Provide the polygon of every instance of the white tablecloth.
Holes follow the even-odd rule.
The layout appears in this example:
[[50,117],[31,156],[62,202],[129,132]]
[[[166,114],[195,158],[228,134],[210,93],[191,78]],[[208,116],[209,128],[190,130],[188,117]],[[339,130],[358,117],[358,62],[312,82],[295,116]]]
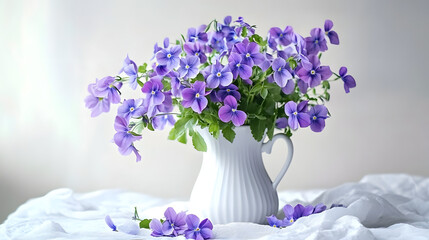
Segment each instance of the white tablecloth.
[[[376,239],[387,239],[391,240],[400,239],[408,240],[429,239],[429,178],[394,174],[396,175],[371,175],[364,177],[359,183],[347,183],[332,189],[325,190],[299,191],[285,191],[279,193],[280,207],[287,203],[294,205],[300,203],[304,205],[311,204],[323,203],[329,206],[333,203],[346,204],[346,208],[333,208],[321,213],[298,219],[293,225],[283,229],[279,229],[268,226],[249,223],[234,223],[223,225],[214,225],[213,234],[216,239],[363,239],[367,240]],[[174,201],[156,198],[142,194],[117,190],[104,190],[83,194],[75,193],[69,189],[57,189],[40,198],[32,199],[18,208],[0,227],[0,239],[151,239],[149,230],[141,229],[139,236],[129,235],[124,233],[111,231],[104,221],[104,217],[109,214],[117,225],[131,219],[135,205],[138,209],[141,218],[161,218],[166,207],[171,206],[179,211],[188,209],[187,202]],[[155,239],[184,239],[184,236],[175,238],[152,238]]]

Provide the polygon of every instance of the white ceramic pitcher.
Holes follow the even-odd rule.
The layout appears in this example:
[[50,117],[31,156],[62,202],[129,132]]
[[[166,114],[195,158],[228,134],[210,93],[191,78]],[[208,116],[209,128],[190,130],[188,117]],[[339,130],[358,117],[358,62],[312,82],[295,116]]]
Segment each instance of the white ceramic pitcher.
[[[221,224],[233,222],[243,222],[266,223],[266,217],[277,213],[278,209],[278,197],[276,189],[287,170],[291,162],[293,154],[293,145],[290,139],[285,135],[281,133],[274,135],[273,139],[266,143],[256,141],[252,135],[249,126],[235,127],[236,136],[232,144],[220,134],[219,138],[215,139],[210,135],[206,129],[199,131],[207,144],[207,151],[203,155],[203,162],[199,175],[193,188],[190,201],[192,211],[197,212],[204,218],[208,217],[214,224]],[[278,139],[283,139],[287,142],[288,150],[286,161],[276,179],[272,182],[265,169],[262,158],[262,152],[271,153],[272,145]]]

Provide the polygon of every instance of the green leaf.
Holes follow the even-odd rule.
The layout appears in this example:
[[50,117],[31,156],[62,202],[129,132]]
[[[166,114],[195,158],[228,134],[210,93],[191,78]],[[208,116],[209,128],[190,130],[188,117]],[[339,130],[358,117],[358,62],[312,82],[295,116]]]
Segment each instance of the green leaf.
[[250,120],[250,126],[251,132],[255,140],[260,141],[262,140],[264,133],[265,129],[265,125],[263,120],[260,120],[256,118]]
[[150,219],[143,219],[139,224],[140,228],[150,229],[149,225],[152,220]]
[[244,27],[243,26],[241,36],[243,37],[247,37],[247,29],[248,28]]
[[228,140],[228,141],[232,143],[234,141],[236,134],[235,132],[229,124],[228,126],[222,129],[222,133],[224,138]]
[[186,144],[187,142],[187,135],[185,130],[181,135],[177,137],[177,141],[181,143]]
[[147,127],[150,131],[154,131],[154,129],[152,125],[152,123],[149,123],[147,126]]
[[318,58],[321,59],[322,55],[322,53],[319,53]]
[[204,140],[200,134],[196,131],[195,131],[192,136],[192,142],[195,149],[199,151],[206,152],[207,150],[207,146]]
[[330,94],[327,92],[325,92],[325,98],[328,102],[330,99]]
[[138,134],[134,132],[130,131],[128,132],[134,136],[141,136],[141,134]]
[[204,76],[200,73],[193,79],[196,81],[200,81],[204,82],[205,81]]
[[285,129],[286,133],[285,131],[286,136],[290,138],[292,135],[291,129],[288,127]]
[[322,84],[323,88],[328,89],[330,89],[330,85],[329,81],[323,81]]
[[184,42],[186,43],[187,42],[183,34],[181,34],[181,36]]
[[218,139],[220,132],[220,128],[218,122],[214,122],[209,125],[209,131],[213,136],[216,139]]
[[138,121],[140,122],[137,122],[135,126],[134,126],[132,130],[138,134],[141,134],[143,132],[144,128],[145,128],[144,123],[143,121]]
[[137,79],[137,83],[138,83],[140,87],[143,87],[144,83],[143,85],[143,81],[142,83],[139,79]]
[[268,138],[271,140],[273,138],[275,126],[275,118],[272,118],[274,119],[270,119],[269,121],[266,121],[268,125],[267,134]]
[[142,64],[144,65],[139,66],[138,71],[138,72],[142,73],[146,73],[147,71],[147,63]]
[[211,26],[211,24],[216,20],[212,20],[207,26],[205,30],[206,33],[210,28]]

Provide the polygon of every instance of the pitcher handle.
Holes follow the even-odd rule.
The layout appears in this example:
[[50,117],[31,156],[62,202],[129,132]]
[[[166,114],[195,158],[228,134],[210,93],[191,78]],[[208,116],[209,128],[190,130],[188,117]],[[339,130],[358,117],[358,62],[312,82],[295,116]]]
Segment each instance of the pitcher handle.
[[267,154],[271,154],[272,149],[274,142],[278,139],[283,139],[286,141],[288,148],[288,153],[285,164],[283,166],[275,180],[274,179],[273,186],[273,187],[275,191],[277,187],[281,180],[284,176],[289,167],[292,160],[294,147],[293,149],[293,144],[289,137],[282,133],[277,133],[279,134],[274,135],[272,139],[271,140],[267,142],[262,144],[262,146],[261,151],[267,153]]

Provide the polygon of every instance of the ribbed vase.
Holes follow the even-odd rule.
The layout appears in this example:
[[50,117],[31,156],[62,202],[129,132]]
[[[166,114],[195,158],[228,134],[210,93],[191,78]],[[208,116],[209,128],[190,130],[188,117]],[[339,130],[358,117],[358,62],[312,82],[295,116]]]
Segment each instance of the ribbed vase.
[[290,148],[290,158],[284,168],[284,172],[278,176],[276,185],[273,183],[267,173],[262,160],[262,151],[263,145],[269,145],[267,152],[271,151],[272,142],[269,144],[256,141],[251,134],[250,128],[245,126],[235,128],[236,136],[232,144],[220,135],[218,139],[214,139],[206,130],[199,130],[207,145],[207,152],[204,153],[202,166],[191,195],[191,208],[196,211],[203,217],[207,217],[215,224],[221,224],[233,222],[243,222],[266,223],[266,216],[277,213],[278,209],[278,197],[276,189],[278,183],[281,179],[286,171],[292,157]]

